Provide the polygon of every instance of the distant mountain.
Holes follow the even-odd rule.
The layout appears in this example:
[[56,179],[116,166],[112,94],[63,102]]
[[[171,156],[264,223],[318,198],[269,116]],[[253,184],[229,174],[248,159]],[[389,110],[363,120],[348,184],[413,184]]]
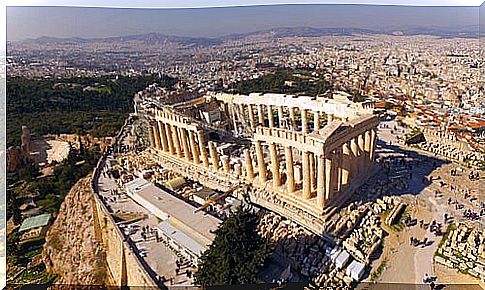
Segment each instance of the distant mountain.
[[142,34],[104,38],[92,39],[96,41],[109,42],[132,41],[139,41],[143,42],[147,44],[160,44],[170,42],[185,45],[203,46],[216,45],[222,43],[221,39],[210,38],[200,37],[192,37],[178,36],[168,35],[157,33],[150,33],[146,34]]
[[28,43],[45,44],[77,44],[89,42],[89,40],[87,39],[75,37],[69,38],[62,38],[46,36],[44,36],[34,39],[28,39],[20,42]]
[[465,26],[449,28],[437,27],[415,27],[396,30],[391,28],[373,29],[351,28],[326,28],[304,27],[289,27],[275,28],[253,32],[228,35],[216,38],[178,36],[161,34],[162,33],[152,33],[102,38],[81,38],[77,37],[69,38],[47,37],[47,36],[21,41],[21,43],[50,44],[70,44],[101,43],[111,43],[127,41],[138,41],[150,45],[164,44],[171,43],[188,46],[208,46],[221,44],[224,40],[239,39],[247,37],[261,35],[269,35],[274,38],[297,37],[315,37],[332,35],[339,36],[346,36],[358,34],[379,34],[402,35],[430,35],[448,38],[456,37],[471,38],[478,38],[479,30],[478,25]]
[[137,41],[152,45],[161,44],[173,43],[190,46],[203,46],[216,45],[222,43],[221,39],[176,36],[166,35],[158,33],[149,33],[145,34],[99,38],[63,38],[43,36],[35,39],[31,39],[20,41],[24,43],[47,44],[73,44],[96,43],[107,43],[129,41]]
[[313,37],[333,35],[336,36],[346,36],[360,34],[379,34],[402,35],[430,35],[442,37],[464,37],[477,38],[479,32],[478,25],[472,25],[470,26],[454,27],[450,28],[436,27],[412,27],[398,30],[390,28],[374,29],[352,28],[326,28],[304,27],[289,27],[277,28],[242,34],[234,34],[224,37],[227,39],[235,39],[263,34],[271,34],[274,38],[295,37]]
[[276,28],[253,32],[241,34],[232,34],[223,38],[230,39],[236,39],[255,35],[264,34],[271,34],[274,38],[295,37],[314,37],[332,35],[351,35],[356,34],[377,33],[374,31],[369,29],[351,28],[326,28],[304,27],[283,27],[281,28]]

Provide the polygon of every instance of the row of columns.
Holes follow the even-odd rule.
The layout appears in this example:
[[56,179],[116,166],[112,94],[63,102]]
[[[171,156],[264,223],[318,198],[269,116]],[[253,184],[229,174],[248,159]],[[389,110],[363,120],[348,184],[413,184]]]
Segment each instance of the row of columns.
[[[257,124],[265,124],[266,120],[268,120],[268,126],[271,128],[275,127],[274,112],[274,107],[276,107],[277,117],[277,125],[279,128],[283,128],[287,127],[292,130],[297,130],[297,127],[295,115],[295,107],[288,107],[289,114],[288,125],[284,121],[284,107],[282,106],[267,105],[257,104],[258,105],[250,104],[237,104],[237,110],[239,111],[242,123],[245,125],[249,124],[251,130],[254,130]],[[300,107],[301,130],[304,134],[308,133],[308,110]],[[314,125],[314,131],[321,129],[321,112],[313,111]],[[334,116],[331,114],[327,114],[327,124],[334,120]],[[235,122],[234,113],[235,110],[232,106],[229,110]],[[256,120],[253,106],[256,106],[257,118],[257,123]],[[238,124],[234,123],[233,126],[236,128]],[[246,112],[245,108],[247,108],[247,115]],[[246,121],[246,115],[248,119]]]
[[[284,146],[284,166],[286,170],[286,176],[285,191],[290,195],[297,191],[295,173],[300,172],[295,170],[294,150],[298,150],[301,154],[301,174],[299,174],[301,183],[301,199],[308,200],[312,199],[316,190],[316,203],[319,208],[324,207],[334,196],[336,192],[340,192],[348,186],[351,179],[358,178],[374,160],[376,141],[376,132],[373,128],[345,142],[339,147],[321,155],[289,146]],[[230,172],[230,160],[228,156],[219,157],[215,143],[210,141],[206,143],[203,132],[199,130],[194,131],[161,122],[153,122],[150,134],[150,142],[153,147],[175,156],[208,168],[212,165],[212,170],[219,171],[221,162],[224,172]],[[270,167],[273,189],[280,190],[283,185],[280,167],[282,163],[278,144],[274,143],[267,144],[270,157]],[[257,175],[260,184],[265,184],[268,180],[268,171],[262,141],[255,141],[253,146],[256,154]],[[250,181],[255,180],[256,174],[250,149],[246,147],[243,151],[244,176]],[[242,175],[241,164],[235,164],[234,169],[237,175]]]
[[[301,179],[301,197],[306,200],[313,198],[316,190],[317,206],[321,209],[334,197],[335,193],[340,192],[348,186],[352,178],[358,179],[374,160],[375,143],[376,131],[372,129],[342,144],[342,146],[335,149],[325,155],[319,155],[305,150],[301,151],[301,166],[302,170]],[[286,175],[286,182],[285,187],[287,193],[291,194],[296,191],[294,149],[290,146],[284,146],[284,152]],[[267,144],[270,157],[270,166],[272,177],[272,184],[274,189],[279,189],[282,185],[280,156],[277,144],[273,143]],[[267,164],[264,155],[263,145],[261,141],[255,141],[254,145],[257,159],[258,177],[260,183],[266,183],[268,180]],[[244,154],[247,176],[250,181],[254,180],[255,174],[249,149],[245,149]]]

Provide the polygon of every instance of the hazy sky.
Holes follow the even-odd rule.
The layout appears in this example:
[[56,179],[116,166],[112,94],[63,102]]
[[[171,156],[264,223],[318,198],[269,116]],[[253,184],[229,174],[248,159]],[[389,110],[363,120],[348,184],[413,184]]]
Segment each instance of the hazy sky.
[[7,40],[18,40],[43,36],[68,37],[102,37],[157,32],[174,35],[212,37],[229,34],[249,32],[277,27],[309,26],[314,27],[350,27],[375,29],[385,27],[395,29],[411,27],[456,27],[478,25],[478,7],[419,7],[397,6],[355,5],[277,5],[275,6],[262,6],[211,8],[177,9],[137,9],[62,7],[7,7]]

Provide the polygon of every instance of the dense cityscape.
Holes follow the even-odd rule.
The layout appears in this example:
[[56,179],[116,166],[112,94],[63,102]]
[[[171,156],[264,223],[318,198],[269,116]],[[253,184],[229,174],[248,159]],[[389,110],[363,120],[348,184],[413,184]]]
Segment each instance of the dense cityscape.
[[208,286],[264,283],[269,290],[285,282],[310,289],[394,289],[388,284],[441,286],[447,289],[481,289],[485,284],[485,203],[481,197],[485,164],[485,108],[480,72],[482,61],[478,38],[467,34],[411,34],[398,30],[385,33],[361,29],[322,29],[294,26],[212,38],[172,36],[156,33],[103,38],[63,38],[49,37],[7,42],[7,229],[7,283],[13,285],[54,283],[77,285],[140,286],[173,289],[183,286]]

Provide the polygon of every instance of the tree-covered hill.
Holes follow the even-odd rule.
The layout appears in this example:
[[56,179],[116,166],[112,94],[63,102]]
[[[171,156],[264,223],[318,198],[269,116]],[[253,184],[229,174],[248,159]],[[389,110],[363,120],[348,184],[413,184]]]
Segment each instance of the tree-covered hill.
[[7,78],[7,146],[20,144],[21,126],[26,124],[35,135],[70,133],[89,133],[95,136],[107,136],[114,135],[121,126],[128,113],[132,111],[132,99],[134,94],[151,84],[156,83],[171,89],[177,80],[165,76],[161,78],[152,75],[130,77],[120,76],[116,80],[114,77],[84,78],[44,79],[30,79],[19,77]]

